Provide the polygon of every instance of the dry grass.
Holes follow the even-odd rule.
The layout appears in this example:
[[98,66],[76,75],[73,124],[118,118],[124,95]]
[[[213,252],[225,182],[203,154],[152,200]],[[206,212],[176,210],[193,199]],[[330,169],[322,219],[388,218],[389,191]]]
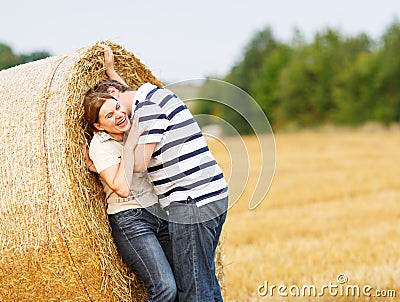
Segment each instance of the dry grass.
[[[1,219],[0,238],[0,301],[143,301],[147,295],[144,285],[130,272],[118,254],[110,233],[105,207],[105,200],[102,188],[96,177],[86,169],[80,145],[84,138],[82,101],[87,90],[106,77],[102,51],[93,45],[63,56],[53,57],[14,67],[0,72],[0,119],[5,122],[0,124],[0,162],[0,215]],[[116,69],[133,88],[148,81],[161,84],[136,57],[117,44],[109,43],[115,54]]]
[[[399,258],[400,242],[400,181],[400,131],[380,131],[371,133],[360,131],[332,131],[323,133],[276,134],[277,162],[276,174],[269,193],[260,206],[253,211],[249,211],[247,199],[255,183],[251,178],[248,187],[239,201],[230,209],[224,231],[225,236],[224,247],[225,251],[226,301],[398,301],[400,294],[400,262]],[[340,273],[347,274],[348,280],[347,285],[372,286],[371,295],[378,289],[397,289],[397,300],[388,298],[332,296],[327,293],[321,297],[294,297],[290,295],[286,297],[280,297],[275,290],[274,296],[261,297],[256,289],[267,280],[270,285],[309,285],[322,286],[331,283],[338,285],[336,278]],[[236,148],[229,148],[230,155],[218,145],[212,143],[212,150],[225,171],[230,175],[229,156],[235,157]],[[250,136],[244,139],[249,150],[256,148],[256,140]],[[251,154],[255,164],[250,167],[253,173],[260,165],[260,158],[255,154]],[[242,184],[244,178],[230,179],[230,187]]]

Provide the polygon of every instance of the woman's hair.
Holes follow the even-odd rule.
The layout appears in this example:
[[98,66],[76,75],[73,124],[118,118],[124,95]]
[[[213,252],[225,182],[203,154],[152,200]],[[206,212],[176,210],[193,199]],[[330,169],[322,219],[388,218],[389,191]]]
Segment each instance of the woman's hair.
[[101,108],[105,102],[109,99],[115,99],[113,96],[107,93],[97,92],[93,92],[91,89],[86,95],[84,99],[83,106],[84,104],[84,118],[87,122],[88,124],[88,128],[87,130],[92,133],[98,131],[94,126],[93,124],[98,122],[99,113]]

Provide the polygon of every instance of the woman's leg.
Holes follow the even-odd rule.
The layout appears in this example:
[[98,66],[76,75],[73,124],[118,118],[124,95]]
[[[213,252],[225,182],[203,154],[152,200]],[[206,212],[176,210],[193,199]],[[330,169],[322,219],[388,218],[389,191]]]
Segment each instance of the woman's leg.
[[168,220],[168,215],[166,211],[162,209],[158,203],[145,209],[150,212],[157,217],[156,220],[157,221],[156,236],[169,262],[172,269],[173,269],[173,263],[172,246],[170,237],[169,233]]
[[123,259],[144,282],[148,290],[148,302],[159,301],[175,301],[176,293],[176,285],[172,270],[165,254],[155,234],[156,234],[158,225],[157,218],[149,212],[144,209],[132,209],[108,216],[112,230],[112,233],[119,252]]

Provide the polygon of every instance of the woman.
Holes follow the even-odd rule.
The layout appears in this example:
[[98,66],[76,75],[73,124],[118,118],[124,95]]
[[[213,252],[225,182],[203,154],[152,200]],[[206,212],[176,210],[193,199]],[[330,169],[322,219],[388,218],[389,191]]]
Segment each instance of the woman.
[[[112,95],[105,93],[91,93],[86,96],[84,102],[85,118],[93,135],[89,149],[89,155],[99,175],[106,194],[107,204],[107,210],[113,237],[119,252],[124,260],[144,282],[148,290],[148,301],[175,301],[176,293],[176,286],[171,267],[172,263],[172,254],[165,212],[160,207],[152,186],[148,181],[146,173],[133,173],[134,158],[132,153],[141,133],[137,129],[138,120],[134,119],[133,125],[130,123],[126,108],[119,103]],[[132,127],[132,128],[123,146],[124,133]]]

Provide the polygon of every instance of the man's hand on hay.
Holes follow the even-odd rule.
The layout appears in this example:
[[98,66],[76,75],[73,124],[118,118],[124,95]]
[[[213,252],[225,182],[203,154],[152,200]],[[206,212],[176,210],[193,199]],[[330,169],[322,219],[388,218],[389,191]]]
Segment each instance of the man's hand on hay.
[[104,55],[104,62],[106,70],[106,73],[109,78],[117,81],[123,84],[128,86],[126,83],[119,75],[115,70],[114,61],[114,55],[112,49],[107,45],[99,43],[98,46],[103,49]]
[[106,70],[106,71],[107,76],[109,72],[115,72],[114,65],[114,56],[113,52],[109,46],[104,44],[99,43],[98,46],[103,49],[104,57],[104,62]]

